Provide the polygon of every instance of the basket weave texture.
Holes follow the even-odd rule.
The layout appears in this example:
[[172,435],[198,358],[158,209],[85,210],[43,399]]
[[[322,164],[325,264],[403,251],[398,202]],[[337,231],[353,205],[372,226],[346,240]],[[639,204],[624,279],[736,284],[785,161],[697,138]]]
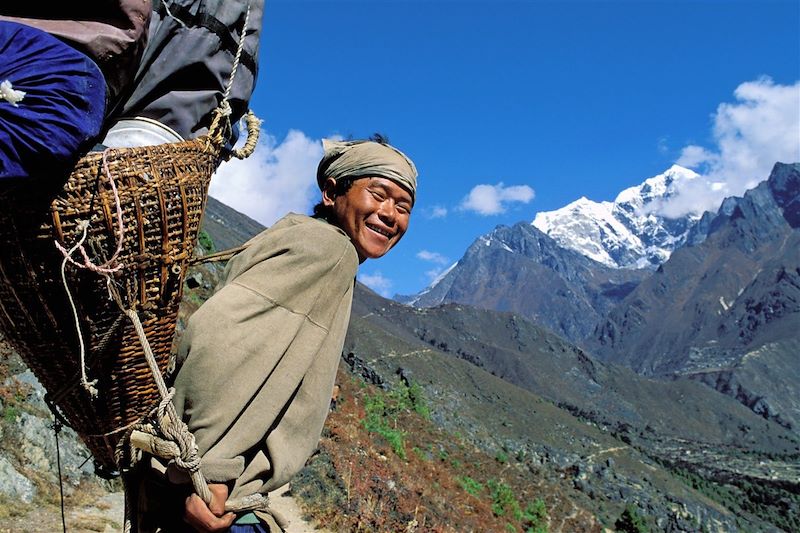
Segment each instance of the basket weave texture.
[[[97,379],[98,396],[94,398],[80,384],[80,354],[75,322],[61,275],[62,254],[54,245],[55,239],[69,249],[82,238],[81,221],[89,221],[86,249],[93,263],[100,264],[109,259],[117,248],[117,210],[101,153],[93,152],[80,159],[65,183],[31,182],[0,188],[0,331],[12,343],[46,389],[50,400],[90,449],[99,467],[112,471],[122,467],[115,462],[115,448],[128,429],[148,414],[161,401],[134,328],[109,294],[105,276],[67,264],[66,278],[76,306],[86,351],[86,368],[89,379]],[[193,251],[207,197],[209,179],[219,163],[218,151],[208,147],[205,137],[184,142],[144,147],[107,150],[105,158],[118,190],[125,231],[118,262],[124,267],[110,276],[124,306],[137,310],[162,373],[168,365],[186,268]]]

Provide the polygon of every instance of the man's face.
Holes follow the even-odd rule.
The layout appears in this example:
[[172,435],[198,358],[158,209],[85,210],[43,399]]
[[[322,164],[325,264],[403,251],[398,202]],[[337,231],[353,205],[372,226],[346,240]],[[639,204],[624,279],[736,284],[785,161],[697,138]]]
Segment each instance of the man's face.
[[369,258],[379,258],[388,252],[402,237],[407,229],[413,202],[410,193],[392,180],[379,177],[357,178],[346,193],[334,197],[332,192],[335,181],[329,178],[323,193],[324,204],[333,208],[337,226],[341,228],[349,236],[355,247],[361,262]]

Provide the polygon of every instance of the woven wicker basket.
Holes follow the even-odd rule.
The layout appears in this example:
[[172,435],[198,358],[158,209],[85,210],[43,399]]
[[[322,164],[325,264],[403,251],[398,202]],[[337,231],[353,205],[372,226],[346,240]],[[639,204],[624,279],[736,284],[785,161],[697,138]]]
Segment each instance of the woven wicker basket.
[[[28,183],[0,188],[0,332],[9,339],[45,387],[51,402],[89,447],[100,470],[115,471],[120,467],[115,460],[115,448],[128,429],[150,412],[160,399],[134,328],[110,296],[104,276],[67,265],[66,282],[75,302],[86,351],[86,369],[90,379],[97,379],[98,396],[93,398],[80,383],[81,369],[76,325],[61,275],[62,253],[53,245],[56,240],[69,248],[81,239],[80,221],[89,221],[86,249],[95,264],[109,259],[117,247],[117,212],[113,193],[103,167],[103,154],[91,153],[79,160],[65,183]],[[124,305],[138,312],[162,373],[168,363],[186,266],[191,257],[206,201],[209,179],[219,163],[218,151],[203,138],[184,142],[137,148],[107,150],[107,166],[117,185],[125,231],[118,262],[124,266],[111,277]]]

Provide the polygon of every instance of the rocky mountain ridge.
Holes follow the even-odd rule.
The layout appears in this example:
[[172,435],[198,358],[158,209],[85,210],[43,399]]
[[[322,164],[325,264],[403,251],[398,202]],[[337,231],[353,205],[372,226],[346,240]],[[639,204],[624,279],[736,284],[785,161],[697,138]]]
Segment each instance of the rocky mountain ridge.
[[428,290],[410,299],[397,299],[418,307],[430,307],[446,303],[461,303],[494,310],[516,312],[572,341],[578,341],[590,334],[597,322],[648,275],[649,271],[611,268],[564,247],[532,225],[525,223],[519,223],[511,227],[499,226],[489,234],[476,239],[456,265]]
[[796,385],[800,376],[800,362],[796,355],[800,340],[797,334],[800,318],[800,164],[779,164],[774,167],[769,179],[739,197],[727,199],[714,217],[707,217],[708,235],[697,244],[681,248],[649,278],[644,281],[610,312],[587,345],[605,360],[618,362],[646,375],[669,376],[689,376],[735,397],[762,415],[795,429],[800,427],[800,408]]
[[462,303],[495,310],[518,312],[573,342],[579,342],[590,335],[597,323],[676,249],[691,239],[700,242],[705,234],[696,229],[698,223],[708,221],[693,215],[672,219],[655,214],[657,206],[673,197],[684,183],[699,177],[691,170],[675,165],[663,173],[647,179],[640,185],[620,192],[614,202],[594,202],[583,198],[559,210],[539,213],[531,224],[519,223],[511,227],[499,226],[490,233],[477,238],[459,261],[441,275],[427,288],[413,296],[396,295],[395,300],[411,305],[429,307],[450,302]]

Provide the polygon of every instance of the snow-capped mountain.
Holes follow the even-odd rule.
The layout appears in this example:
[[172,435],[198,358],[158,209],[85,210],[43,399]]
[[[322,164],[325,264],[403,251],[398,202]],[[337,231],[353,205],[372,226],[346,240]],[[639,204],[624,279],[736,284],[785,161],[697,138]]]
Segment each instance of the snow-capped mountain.
[[511,227],[499,226],[489,233],[479,237],[473,242],[459,261],[427,289],[414,296],[395,296],[398,301],[419,307],[431,307],[446,303],[460,303],[482,308],[514,312],[550,329],[565,338],[575,341],[581,340],[591,333],[596,323],[603,317],[648,275],[650,271],[611,268],[564,247],[527,222],[521,222]]
[[699,177],[695,172],[674,164],[664,173],[647,179],[640,185],[623,190],[613,202],[594,202],[583,197],[558,210],[538,213],[531,225],[548,235],[565,248],[571,249],[608,266],[616,268],[654,268],[668,259],[672,251],[684,244],[688,232],[698,219],[694,214],[675,219],[658,216],[653,208],[661,201],[668,199],[675,195],[681,184]]

